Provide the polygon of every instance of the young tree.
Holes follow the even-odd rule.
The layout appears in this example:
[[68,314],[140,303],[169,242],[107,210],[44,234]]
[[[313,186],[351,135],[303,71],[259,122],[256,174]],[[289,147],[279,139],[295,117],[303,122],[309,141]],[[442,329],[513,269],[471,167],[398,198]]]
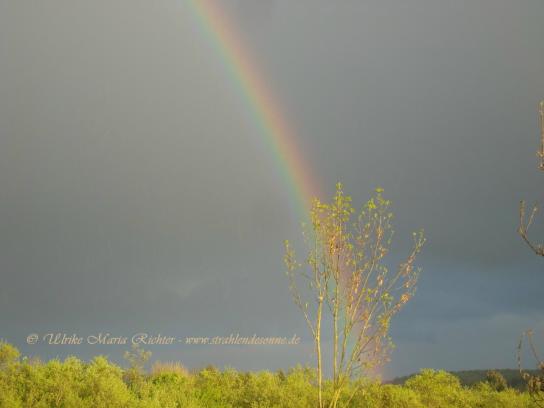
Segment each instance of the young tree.
[[493,370],[486,372],[486,382],[496,391],[500,392],[505,390],[508,388],[508,384],[506,380],[502,374],[499,371]]
[[[544,245],[533,241],[528,237],[528,232],[534,220],[535,215],[538,211],[538,207],[535,203],[529,215],[526,214],[526,206],[524,201],[520,201],[519,219],[520,217],[518,232],[522,238],[535,254],[540,256],[544,256]],[[540,159],[539,169],[544,172],[544,101],[540,101],[539,114],[541,133],[540,148],[537,152],[537,155]]]
[[[344,194],[342,186],[339,182],[331,204],[315,200],[310,214],[311,225],[303,227],[303,234],[309,249],[304,267],[297,261],[294,251],[288,241],[285,242],[285,262],[292,295],[295,303],[302,311],[314,341],[317,363],[318,403],[320,408],[324,407],[323,394],[323,342],[324,322],[331,323],[326,327],[332,341],[332,397],[328,404],[329,408],[336,407],[341,394],[351,378],[378,367],[388,360],[389,353],[393,345],[388,334],[391,319],[414,294],[420,270],[414,267],[415,260],[425,241],[422,231],[413,234],[413,246],[407,258],[392,272],[383,261],[389,251],[393,234],[391,222],[394,215],[390,212],[391,201],[382,198],[383,189],[376,189],[375,195],[365,204],[355,219],[350,197]],[[300,279],[307,283],[301,291]],[[329,320],[325,320],[324,312],[328,314]]]
[[152,353],[143,349],[137,344],[133,344],[130,351],[125,351],[123,358],[129,363],[129,368],[125,371],[124,375],[124,379],[126,383],[135,389],[142,386],[145,372],[145,366],[151,357]]
[[[544,407],[544,363],[539,356],[536,350],[532,337],[533,333],[529,330],[521,335],[518,347],[518,366],[522,377],[527,383],[529,391],[538,405]],[[518,233],[529,247],[536,255],[544,257],[544,245],[533,241],[528,237],[528,232],[538,211],[538,205],[534,205],[529,215],[527,217],[525,201],[520,202]],[[542,371],[543,375],[533,375],[523,371],[521,360],[521,355],[524,337],[526,339],[532,354],[537,363],[537,367]],[[540,136],[540,147],[536,155],[540,158],[539,169],[544,172],[544,101],[541,101],[539,106]]]

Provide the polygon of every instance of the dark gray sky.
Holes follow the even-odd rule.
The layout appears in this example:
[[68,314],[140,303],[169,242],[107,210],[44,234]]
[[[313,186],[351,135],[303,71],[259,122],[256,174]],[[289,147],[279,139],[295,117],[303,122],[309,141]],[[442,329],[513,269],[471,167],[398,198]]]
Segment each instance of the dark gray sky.
[[[209,363],[247,369],[272,369],[312,361],[304,321],[290,300],[282,262],[282,240],[299,238],[298,222],[277,168],[223,64],[184,1],[66,1],[30,2],[1,0],[0,15],[0,335],[29,354],[38,353],[46,357],[74,353],[83,357],[105,352],[116,359],[125,348],[26,346],[27,334],[57,331],[86,335],[102,331],[122,335],[145,331],[182,336],[212,336],[239,333],[279,336],[300,334],[305,344],[298,347],[239,348],[182,346],[153,348],[156,358],[178,359],[193,367]],[[523,199],[544,201],[544,189],[534,153],[538,145],[537,102],[544,97],[544,4],[541,0],[409,1],[233,0],[217,2],[229,13],[253,51],[255,59],[299,134],[297,142],[325,192],[330,194],[340,179],[359,204],[380,184],[394,202],[397,221],[395,256],[406,253],[410,230],[425,228],[429,242],[418,262],[424,269],[416,297],[393,323],[393,337],[397,347],[385,376],[403,375],[423,367],[461,369],[515,366],[515,347],[520,331],[534,326],[544,335],[543,263],[526,248],[516,234],[518,201]],[[533,231],[544,237],[542,222]]]

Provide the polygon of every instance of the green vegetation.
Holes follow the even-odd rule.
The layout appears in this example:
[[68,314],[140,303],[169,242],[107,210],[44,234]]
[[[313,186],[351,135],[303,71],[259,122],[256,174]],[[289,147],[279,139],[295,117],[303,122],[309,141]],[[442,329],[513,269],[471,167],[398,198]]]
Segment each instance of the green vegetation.
[[[269,408],[294,408],[315,407],[318,400],[316,370],[308,368],[298,367],[289,371],[244,373],[229,369],[221,371],[211,366],[198,371],[189,372],[179,363],[155,363],[150,372],[143,371],[142,363],[150,356],[139,350],[134,350],[128,354],[131,367],[124,369],[101,357],[95,357],[91,362],[84,362],[74,357],[69,357],[62,361],[55,359],[45,362],[20,356],[14,346],[0,342],[0,408],[47,408],[92,408],[182,408]],[[338,406],[356,408],[465,408],[469,407],[488,408],[531,408],[536,406],[529,395],[510,388],[498,391],[496,385],[483,381],[471,387],[463,386],[457,377],[443,371],[424,370],[419,374],[412,377],[403,385],[381,384],[365,380],[351,381],[340,397]],[[329,381],[323,381],[323,401],[328,402],[333,397],[334,385]],[[346,403],[353,391],[357,390],[356,396]]]
[[[358,213],[353,206],[351,197],[345,194],[341,183],[336,184],[336,193],[329,204],[315,198],[310,214],[311,224],[302,229],[307,246],[305,264],[299,262],[289,241],[285,242],[285,261],[290,290],[294,301],[303,314],[314,343],[318,393],[318,407],[335,408],[340,405],[341,396],[350,390],[348,401],[360,392],[351,379],[360,377],[388,362],[393,343],[389,335],[390,321],[414,295],[420,270],[413,265],[425,242],[423,231],[413,233],[413,241],[411,250],[405,259],[393,269],[387,266],[386,258],[390,251],[393,234],[391,202],[383,197],[383,189],[379,187]],[[332,340],[330,350],[332,359],[330,360],[332,396],[327,403],[324,399],[323,367],[325,366],[323,336],[326,332]],[[326,316],[331,318],[328,325]]]
[[[488,380],[488,373],[493,372],[499,373],[506,381],[507,387],[516,389],[520,391],[525,391],[527,388],[527,384],[520,375],[520,371],[516,369],[498,369],[493,371],[483,370],[473,370],[451,371],[448,373],[458,378],[462,386],[471,387],[479,383]],[[412,374],[412,375],[396,378],[391,381],[391,384],[400,385],[404,385],[406,381],[418,374]],[[540,372],[537,370],[526,370],[532,375],[536,375]]]

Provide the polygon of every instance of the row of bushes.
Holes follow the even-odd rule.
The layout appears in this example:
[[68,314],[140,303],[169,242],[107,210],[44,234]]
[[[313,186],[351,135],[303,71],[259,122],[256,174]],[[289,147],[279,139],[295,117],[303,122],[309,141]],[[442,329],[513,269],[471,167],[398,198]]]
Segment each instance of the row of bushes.
[[[286,372],[270,372],[244,373],[233,370],[219,371],[212,366],[189,374],[180,364],[156,364],[149,373],[144,373],[136,363],[130,369],[124,369],[102,357],[97,357],[87,363],[71,356],[62,361],[52,360],[45,363],[27,358],[20,358],[18,350],[8,344],[0,342],[0,408],[43,408],[47,407],[78,408],[115,408],[119,407],[166,408],[182,407],[193,408],[236,408],[279,407],[292,408],[315,407],[317,398],[313,369],[299,367]],[[490,383],[484,382],[472,387],[462,387],[457,377],[442,371],[424,370],[418,375],[411,378],[403,385],[386,385],[370,382],[352,382],[342,397],[341,406],[359,408],[401,407],[406,408],[440,408],[459,407],[522,408],[535,406],[528,394],[509,389],[499,391]],[[325,400],[329,393],[325,386]],[[349,399],[355,390],[355,396]]]

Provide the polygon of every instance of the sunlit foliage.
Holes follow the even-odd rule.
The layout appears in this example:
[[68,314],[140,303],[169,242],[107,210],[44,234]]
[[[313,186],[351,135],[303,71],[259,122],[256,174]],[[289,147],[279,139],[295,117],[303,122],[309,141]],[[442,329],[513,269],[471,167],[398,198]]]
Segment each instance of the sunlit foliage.
[[[298,366],[286,372],[239,372],[233,369],[219,370],[212,366],[190,373],[179,364],[162,364],[160,369],[149,372],[140,371],[141,379],[136,388],[127,375],[131,368],[122,368],[103,357],[96,357],[89,362],[84,362],[74,357],[69,357],[62,361],[55,359],[46,362],[19,356],[17,349],[3,342],[0,346],[0,355],[4,357],[0,370],[0,408],[233,408],[306,408],[315,407],[317,403],[316,370]],[[470,388],[461,386],[457,377],[441,371],[426,370],[409,379],[404,386],[384,384],[364,380],[350,381],[338,401],[338,406],[355,408],[534,408],[534,402],[529,395],[509,388],[499,392],[486,381]],[[324,381],[323,398],[325,403],[332,401],[334,388],[331,381]]]
[[[377,188],[374,195],[364,204],[360,211],[355,210],[350,196],[344,193],[342,184],[338,182],[335,194],[330,202],[315,200],[310,213],[311,222],[303,232],[308,247],[305,263],[298,262],[289,240],[285,242],[285,262],[292,295],[295,303],[302,311],[314,342],[317,368],[318,406],[336,407],[350,380],[377,368],[387,362],[393,345],[389,335],[390,321],[414,295],[420,270],[413,265],[425,241],[422,231],[413,233],[412,247],[405,259],[397,266],[391,268],[387,261],[391,246],[393,234],[391,202],[383,196],[383,189]],[[332,343],[330,368],[332,373],[332,398],[328,405],[322,399],[323,381],[323,338]]]

